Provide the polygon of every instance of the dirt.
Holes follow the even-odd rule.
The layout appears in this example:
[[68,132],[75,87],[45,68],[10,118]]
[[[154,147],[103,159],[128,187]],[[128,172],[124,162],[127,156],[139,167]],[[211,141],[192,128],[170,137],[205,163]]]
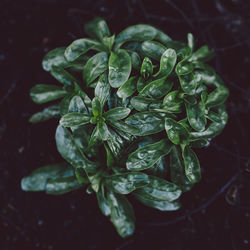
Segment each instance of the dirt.
[[[0,69],[1,74],[0,95],[0,232],[0,250],[38,249],[59,250],[97,249],[162,250],[193,250],[197,249],[212,250],[240,250],[249,249],[250,241],[250,187],[249,124],[250,92],[249,82],[250,72],[250,2],[241,0],[219,0],[203,1],[193,0],[181,1],[159,0],[149,1],[135,0],[113,1],[101,0],[63,1],[53,0],[19,1],[1,0],[0,5]],[[20,179],[36,168],[48,163],[54,163],[62,160],[56,149],[54,136],[57,120],[34,125],[28,123],[28,118],[35,112],[41,110],[42,106],[33,104],[29,97],[29,89],[37,83],[53,83],[53,79],[41,68],[41,60],[47,51],[56,47],[68,45],[73,40],[84,36],[83,23],[96,16],[101,16],[106,19],[112,31],[117,33],[130,24],[148,23],[162,29],[173,38],[182,40],[186,39],[187,32],[192,32],[197,40],[197,47],[207,44],[216,51],[216,56],[211,63],[219,73],[230,90],[230,97],[227,104],[229,115],[229,122],[222,134],[215,139],[207,149],[197,150],[202,168],[202,181],[191,191],[183,195],[181,211],[164,213],[143,206],[131,198],[137,218],[135,235],[127,239],[120,239],[110,222],[100,212],[94,195],[89,195],[82,190],[61,196],[49,196],[42,193],[25,193],[20,188]]]

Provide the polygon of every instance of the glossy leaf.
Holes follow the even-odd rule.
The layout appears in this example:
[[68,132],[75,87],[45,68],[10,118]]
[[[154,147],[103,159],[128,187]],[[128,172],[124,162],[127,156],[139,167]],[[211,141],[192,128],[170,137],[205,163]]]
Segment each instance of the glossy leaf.
[[174,120],[170,118],[166,118],[165,121],[165,129],[167,133],[169,140],[173,142],[174,144],[178,145],[180,144],[187,143],[187,142],[189,135],[189,134],[186,128],[182,125]]
[[91,116],[85,114],[74,112],[73,113],[69,113],[64,115],[60,120],[60,125],[64,127],[71,127],[85,125],[83,124],[88,124],[90,122]]
[[93,98],[92,103],[92,112],[95,118],[96,117],[97,117],[102,114],[102,106],[100,102],[98,97],[94,97],[96,98]]
[[109,140],[108,139],[109,135],[109,131],[107,126],[105,122],[104,122],[102,118],[97,124],[98,132],[103,141]]
[[130,173],[125,173],[112,175],[108,177],[105,179],[105,183],[110,187],[116,192],[122,194],[128,194],[135,190],[144,186],[148,184],[149,183],[149,179],[147,174],[138,172],[128,172]]
[[190,182],[193,183],[199,182],[201,178],[201,174],[200,165],[199,161],[196,155],[192,149],[187,146],[186,146],[183,151],[182,153],[184,161],[185,169],[185,173]]
[[164,119],[156,112],[143,112],[139,113],[135,113],[135,114],[130,116],[125,120],[126,124],[131,125],[136,128],[137,128],[138,132],[135,135],[145,136],[146,135],[154,134],[160,132],[164,130]]
[[204,62],[208,61],[212,58],[214,57],[214,51],[210,50],[207,45],[205,45],[203,46],[196,51],[194,52],[189,60],[190,61],[199,61],[197,60]]
[[68,93],[60,87],[55,85],[48,85],[42,84],[38,84],[31,88],[30,92],[30,96],[33,101],[38,104],[41,104],[58,99],[63,97]]
[[108,37],[107,36],[102,38],[102,42],[105,47],[105,49],[106,47],[108,51],[111,51],[115,40],[115,35]]
[[132,66],[131,61],[131,59],[129,55],[125,50],[121,49],[115,53],[111,52],[108,63],[109,65],[109,73],[108,77],[110,85],[114,88],[118,88],[128,80],[131,70]]
[[105,71],[108,69],[108,54],[105,52],[99,52],[99,53],[95,55],[89,59],[84,67],[83,72],[83,80],[87,83],[85,84],[89,85],[98,77]]
[[69,106],[69,110],[68,108],[69,113],[71,113],[75,112],[88,114],[88,111],[84,103],[81,98],[82,97],[76,96],[74,96],[71,100]]
[[130,124],[126,123],[122,121],[109,120],[109,124],[114,127],[129,134],[134,135],[138,135],[139,131],[139,129],[137,127]]
[[192,33],[189,33],[187,34],[188,46],[191,50],[192,52],[194,49],[195,45],[195,41],[193,36]]
[[112,109],[104,113],[103,116],[104,116],[106,120],[120,120],[126,118],[129,114],[131,110],[128,108],[121,107],[117,107],[117,108]]
[[59,107],[61,116],[62,116],[68,113],[70,102],[73,96],[72,94],[70,95],[66,95],[59,104]]
[[96,85],[95,91],[95,95],[99,100],[102,107],[103,107],[107,100],[109,95],[110,87],[108,80],[107,74],[105,73],[103,74],[102,74],[98,80],[97,87]]
[[226,87],[222,86],[218,87],[208,95],[206,102],[206,106],[209,107],[209,108],[218,106],[224,103],[228,97],[229,95],[229,91]]
[[167,140],[161,140],[161,141],[151,144],[149,144],[138,149],[136,151],[129,155],[126,165],[127,169],[135,171],[147,169],[151,167],[162,157],[166,155],[170,152],[171,148],[171,146],[165,141]]
[[191,71],[192,73],[194,69],[194,65],[192,63],[185,60],[181,61],[177,64],[177,65],[175,69],[176,74],[180,76],[181,75],[186,75],[191,73]]
[[144,87],[145,87],[147,83],[146,79],[144,79],[144,78],[140,76],[138,79],[136,86],[137,84],[137,89],[139,93]]
[[129,55],[130,54],[132,66],[133,69],[140,70],[141,62],[140,56],[139,56],[137,52],[131,51],[128,50]]
[[148,79],[153,73],[153,65],[151,60],[147,57],[145,57],[142,63],[140,71],[141,76],[145,79]]
[[96,192],[98,204],[100,209],[105,216],[109,216],[111,213],[111,208],[105,196],[104,197],[104,192],[102,190],[98,190],[97,194]]
[[163,103],[164,109],[168,110],[169,112],[178,113],[182,111],[181,109],[182,103],[181,99],[179,97],[178,99],[179,91],[177,90],[173,91],[172,91],[165,96],[163,100]]
[[83,183],[89,183],[89,180],[87,175],[84,169],[82,168],[76,168],[75,171],[75,176],[78,181],[78,182]]
[[142,50],[145,54],[147,56],[155,60],[160,61],[161,57],[166,50],[167,48],[165,46],[158,42],[154,41],[146,41],[142,43]]
[[130,77],[122,86],[120,86],[117,92],[118,97],[125,99],[126,98],[131,96],[132,95],[133,95],[137,88],[137,85],[136,84],[138,79],[137,76],[132,76],[134,77]]
[[151,106],[160,107],[161,104],[160,101],[152,99],[153,98],[149,98],[140,96],[136,96],[132,98],[130,102],[134,109],[136,109],[138,111],[145,111],[149,109],[150,107]]
[[110,129],[110,135],[107,141],[109,147],[114,156],[117,158],[119,157],[122,149],[124,145],[124,141],[123,140],[117,133]]
[[184,92],[190,95],[194,95],[196,90],[197,84],[197,80],[196,75],[191,72],[190,74],[180,75],[178,75],[181,87]]

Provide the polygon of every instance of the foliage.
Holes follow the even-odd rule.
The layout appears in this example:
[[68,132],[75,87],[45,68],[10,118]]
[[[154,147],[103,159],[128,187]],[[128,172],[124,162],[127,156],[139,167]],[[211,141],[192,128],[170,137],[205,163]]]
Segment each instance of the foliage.
[[208,147],[210,140],[222,131],[227,122],[227,115],[224,104],[229,94],[221,79],[209,65],[205,64],[215,54],[205,45],[195,51],[194,36],[189,33],[187,37],[187,43],[173,40],[161,31],[149,25],[140,24],[128,27],[116,36],[111,34],[105,21],[98,17],[85,25],[85,32],[92,38],[84,38],[76,40],[67,47],[56,48],[45,55],[42,65],[61,85],[50,85],[40,84],[33,87],[30,92],[32,100],[39,104],[57,100],[57,102],[30,117],[30,122],[34,123],[43,121],[56,117],[61,117],[55,135],[58,151],[68,163],[48,165],[36,170],[29,176],[22,179],[22,189],[26,191],[45,191],[49,194],[62,194],[86,186],[88,193],[96,193],[98,203],[103,215],[109,216],[118,233],[123,237],[132,236],[135,226],[135,218],[132,206],[125,195],[130,194],[145,205],[163,211],[173,211],[180,207],[179,197],[201,179],[200,163],[192,148]]

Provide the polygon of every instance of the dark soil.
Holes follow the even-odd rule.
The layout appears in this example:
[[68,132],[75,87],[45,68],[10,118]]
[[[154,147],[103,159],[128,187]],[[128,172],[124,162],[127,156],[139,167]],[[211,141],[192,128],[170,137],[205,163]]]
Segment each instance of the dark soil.
[[[250,248],[250,165],[249,143],[250,138],[249,119],[250,95],[250,2],[241,0],[212,0],[208,1],[190,0],[156,0],[152,1],[134,0],[113,1],[101,0],[62,1],[52,0],[20,1],[0,0],[0,80],[0,246],[1,250],[41,249],[58,250],[98,249],[161,250],[242,250]],[[145,207],[133,200],[137,221],[135,235],[127,239],[120,238],[109,221],[99,211],[95,196],[86,194],[83,189],[63,196],[49,196],[42,193],[25,193],[20,188],[20,179],[41,165],[61,161],[54,142],[54,134],[57,120],[34,125],[28,124],[28,118],[35,112],[40,110],[41,106],[33,104],[29,97],[29,90],[35,83],[49,83],[55,81],[41,68],[41,60],[47,51],[56,47],[67,45],[73,40],[84,36],[82,24],[95,16],[102,16],[107,20],[112,31],[116,33],[128,25],[139,23],[149,23],[162,29],[173,38],[184,40],[187,32],[192,32],[197,40],[197,45],[207,44],[216,51],[216,56],[211,63],[222,77],[229,88],[231,94],[228,102],[229,122],[223,133],[214,140],[209,148],[198,151],[202,169],[203,179],[193,190],[183,195],[182,202],[183,206],[180,211],[164,213]]]

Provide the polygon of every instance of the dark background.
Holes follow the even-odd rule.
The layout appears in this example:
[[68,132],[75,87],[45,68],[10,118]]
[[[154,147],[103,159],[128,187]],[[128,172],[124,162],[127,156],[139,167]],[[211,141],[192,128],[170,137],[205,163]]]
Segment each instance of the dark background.
[[[0,0],[0,250],[38,249],[59,250],[97,249],[176,250],[242,250],[250,248],[250,186],[249,125],[250,89],[249,85],[250,71],[250,1],[236,0],[171,0],[153,0],[149,1],[135,0],[112,1],[98,0],[65,1],[49,0],[18,1]],[[47,51],[56,47],[68,45],[75,39],[85,36],[83,32],[83,24],[96,16],[101,16],[106,19],[112,32],[117,34],[126,26],[139,23],[148,23],[160,28],[174,39],[185,40],[187,32],[192,32],[196,39],[197,47],[207,44],[216,51],[216,56],[211,63],[224,80],[231,93],[227,105],[229,116],[229,122],[222,134],[216,138],[208,149],[197,150],[202,168],[203,180],[191,191],[182,196],[183,207],[180,211],[164,213],[143,206],[131,199],[134,206],[137,219],[135,235],[127,239],[120,238],[109,221],[100,212],[94,195],[87,195],[83,189],[63,196],[48,196],[42,193],[26,193],[20,190],[20,179],[36,168],[46,164],[62,161],[55,148],[54,135],[57,120],[34,125],[28,124],[28,118],[43,107],[32,103],[29,97],[29,89],[37,83],[51,83],[55,81],[41,68],[41,60]]]

